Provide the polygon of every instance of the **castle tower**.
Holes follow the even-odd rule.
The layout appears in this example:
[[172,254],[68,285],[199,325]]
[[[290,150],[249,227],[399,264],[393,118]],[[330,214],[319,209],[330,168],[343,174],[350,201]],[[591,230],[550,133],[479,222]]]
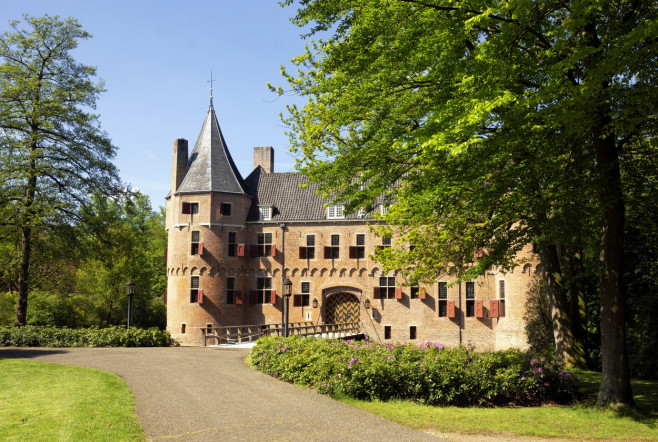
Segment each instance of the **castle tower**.
[[241,321],[233,315],[225,321],[223,303],[219,295],[227,290],[225,273],[237,273],[239,266],[237,245],[246,242],[246,222],[251,204],[244,181],[228,151],[211,101],[195,146],[187,158],[187,140],[179,139],[174,142],[172,173],[172,187],[166,203],[166,223],[168,235],[167,270],[168,274],[167,297],[167,330],[184,345],[201,345],[199,329],[228,322]]

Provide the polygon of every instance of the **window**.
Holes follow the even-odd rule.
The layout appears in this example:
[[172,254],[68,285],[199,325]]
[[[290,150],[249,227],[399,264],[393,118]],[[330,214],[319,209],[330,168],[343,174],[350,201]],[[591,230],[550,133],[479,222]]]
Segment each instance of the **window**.
[[301,294],[294,295],[293,304],[295,307],[304,307],[310,305],[310,282],[301,282]]
[[383,236],[382,239],[382,244],[376,247],[379,249],[390,248],[392,243],[391,237],[389,236]]
[[466,282],[466,317],[475,317],[475,282]]
[[384,326],[384,339],[386,340],[390,340],[391,338],[391,326]]
[[236,240],[236,232],[229,232],[228,235],[228,256],[231,257],[235,257],[236,255],[236,245],[237,247]]
[[181,323],[181,334],[186,334],[186,323]]
[[299,254],[300,259],[315,259],[315,235],[311,234],[306,236],[306,246],[300,247]]
[[226,280],[226,304],[235,304],[235,278],[233,277],[227,277]]
[[499,317],[504,317],[505,315],[505,281],[503,280],[499,280],[498,309],[498,313]]
[[199,300],[199,295],[203,293],[199,288],[199,276],[192,276],[191,279],[190,299],[190,303],[197,303]]
[[416,326],[410,326],[410,331],[409,338],[410,340],[414,340],[417,339],[417,331]]
[[344,206],[342,205],[332,205],[328,206],[328,218],[331,219],[340,219],[344,218]]
[[226,216],[230,216],[231,214],[231,204],[229,203],[221,203],[220,206],[220,214]]
[[377,298],[392,299],[396,298],[396,288],[395,277],[380,276],[379,281],[379,287],[376,287],[376,295],[378,294]]
[[439,317],[444,317],[448,316],[447,307],[448,302],[447,299],[447,282],[439,282],[438,285],[439,292],[438,296],[439,302],[438,300],[439,306]]
[[356,234],[356,246],[350,246],[349,254],[351,259],[361,259],[365,258],[365,234]]
[[388,206],[381,204],[380,207],[380,213],[381,215],[385,215],[388,211]]
[[206,326],[206,334],[211,334],[212,332],[212,325],[211,323],[207,323]]
[[185,214],[197,214],[198,212],[198,207],[199,209],[198,203],[194,203],[184,202],[182,204],[182,213]]
[[260,206],[259,209],[259,220],[263,221],[266,220],[271,220],[272,213],[272,209],[271,206]]
[[270,302],[271,298],[271,277],[257,277],[257,295],[255,303],[260,304],[265,304]]
[[271,255],[272,247],[272,233],[258,233],[258,237],[257,256],[262,257]]
[[324,259],[338,259],[340,255],[340,235],[336,234],[331,234],[331,246],[325,247],[324,254]]
[[418,282],[412,282],[410,286],[410,299],[419,299],[420,289]]
[[200,241],[200,232],[198,231],[192,231],[191,234],[191,254],[194,255],[199,255],[203,254],[203,245]]

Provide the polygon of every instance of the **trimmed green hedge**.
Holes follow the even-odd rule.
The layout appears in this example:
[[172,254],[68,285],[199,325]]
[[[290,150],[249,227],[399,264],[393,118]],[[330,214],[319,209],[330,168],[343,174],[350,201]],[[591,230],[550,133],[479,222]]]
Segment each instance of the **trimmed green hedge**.
[[545,358],[534,359],[526,353],[515,350],[492,352],[476,352],[464,348],[446,349],[440,344],[428,342],[420,345],[408,344],[383,344],[366,341],[352,341],[324,340],[294,336],[289,338],[261,338],[251,352],[250,361],[254,368],[287,382],[308,386],[321,393],[331,395],[339,392],[358,399],[386,401],[396,399],[411,400],[432,405],[482,406],[499,405],[538,405],[544,403],[570,403],[577,399],[578,380],[576,376],[564,371],[556,364],[546,362]]
[[171,338],[169,332],[160,330],[156,328],[143,329],[135,328],[126,329],[125,327],[116,326],[107,328],[95,328],[76,329],[36,326],[25,326],[21,327],[0,327],[0,346],[35,347],[162,347],[176,345],[176,341]]

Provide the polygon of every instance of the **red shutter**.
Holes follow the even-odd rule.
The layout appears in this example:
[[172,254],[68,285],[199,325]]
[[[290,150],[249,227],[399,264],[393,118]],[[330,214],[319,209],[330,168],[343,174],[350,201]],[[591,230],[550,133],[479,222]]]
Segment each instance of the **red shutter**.
[[238,290],[234,291],[234,301],[236,305],[242,305],[243,303],[243,291],[241,290]]
[[427,296],[426,289],[424,288],[419,288],[419,299],[424,300],[425,300]]
[[275,290],[272,290],[270,296],[270,304],[275,305],[276,303],[277,298],[277,294]]
[[396,287],[395,290],[395,299],[400,300],[402,299],[402,288],[400,287]]
[[484,314],[483,313],[483,301],[479,300],[475,300],[477,301],[474,301],[475,313],[475,317],[478,318],[483,318]]
[[299,259],[307,259],[308,254],[307,251],[307,247],[299,247]]
[[356,246],[350,246],[349,249],[349,258],[352,259],[356,259],[358,255]]
[[257,304],[258,298],[258,291],[256,290],[250,290],[249,297],[249,303],[252,304]]
[[250,257],[257,257],[258,255],[258,246],[256,245],[250,245]]
[[186,202],[183,202],[182,205],[182,213],[185,214],[191,214],[191,207],[190,203]]
[[333,248],[329,246],[325,246],[324,249],[324,259],[331,259],[333,254],[332,249]]
[[271,249],[270,254],[272,257],[276,257],[276,247],[275,245],[271,245]]
[[373,294],[373,298],[376,299],[380,299],[381,295],[380,294],[380,287],[374,287]]
[[198,290],[197,301],[199,305],[203,304],[204,297],[203,290],[199,289],[201,290]]
[[450,318],[455,318],[455,302],[453,301],[447,301],[447,317]]
[[236,255],[239,257],[244,257],[245,255],[245,244],[237,244],[236,251]]
[[301,307],[302,305],[302,295],[300,294],[297,294],[293,295],[293,306],[296,307]]
[[199,243],[198,246],[198,255],[203,255],[204,248],[203,243]]
[[496,300],[491,300],[490,303],[490,317],[493,318],[497,318],[500,316],[499,313],[499,302]]

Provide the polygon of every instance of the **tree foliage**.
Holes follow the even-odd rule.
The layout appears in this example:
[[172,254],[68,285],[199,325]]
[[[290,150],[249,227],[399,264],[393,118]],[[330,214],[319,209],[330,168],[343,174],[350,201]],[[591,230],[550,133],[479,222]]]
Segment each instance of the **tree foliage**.
[[[581,272],[584,249],[597,253],[604,369],[599,400],[632,403],[625,345],[623,277],[624,192],[620,169],[630,143],[655,135],[658,92],[655,88],[658,26],[656,3],[633,1],[505,1],[371,0],[356,3],[344,0],[302,0],[293,21],[318,38],[293,62],[299,67],[295,75],[282,70],[293,92],[309,98],[303,107],[290,106],[286,118],[293,150],[299,155],[298,165],[331,199],[347,202],[349,210],[369,206],[382,194],[395,203],[387,213],[384,233],[394,233],[400,243],[411,243],[417,247],[395,249],[381,257],[385,268],[402,270],[416,280],[431,280],[448,271],[466,278],[477,276],[492,265],[511,266],[523,245],[536,242],[543,264],[543,276],[549,297],[559,360],[583,352],[584,309]],[[485,249],[490,252],[478,260],[473,252]]]
[[12,30],[0,36],[0,201],[4,225],[9,227],[9,235],[15,235],[17,244],[11,269],[16,269],[18,298],[16,313],[16,325],[26,324],[27,298],[31,286],[30,273],[33,257],[33,241],[48,230],[53,234],[62,226],[71,225],[79,216],[80,208],[85,205],[89,194],[99,190],[109,193],[114,192],[118,182],[116,169],[111,162],[116,150],[106,133],[101,130],[97,115],[91,112],[103,88],[102,82],[94,82],[96,68],[78,63],[71,55],[79,41],[91,37],[74,18],[62,20],[56,16],[32,17],[25,15],[23,22],[11,21]]

